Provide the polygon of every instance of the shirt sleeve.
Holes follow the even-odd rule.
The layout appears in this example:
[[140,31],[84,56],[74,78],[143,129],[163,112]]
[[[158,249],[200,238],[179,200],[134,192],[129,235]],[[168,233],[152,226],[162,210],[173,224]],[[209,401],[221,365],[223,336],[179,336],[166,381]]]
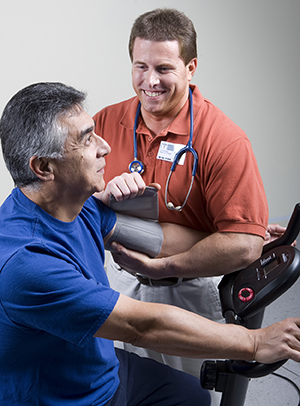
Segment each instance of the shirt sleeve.
[[2,303],[8,317],[21,328],[36,329],[53,335],[79,346],[83,346],[86,340],[91,338],[111,313],[119,297],[118,293],[91,278],[87,278],[70,262],[60,259],[38,246],[25,247],[11,258],[2,271],[2,283],[6,291],[1,291]]
[[98,229],[100,224],[100,230],[103,238],[112,230],[115,224],[117,219],[116,214],[112,209],[107,206],[98,199],[92,196],[87,202],[84,207],[82,211],[81,215],[86,217],[91,225],[94,229]]
[[249,140],[245,138],[239,138],[227,146],[219,156],[211,170],[208,182],[206,186],[209,215],[214,219],[214,224],[217,230],[221,232],[245,232],[255,234],[264,237],[268,219],[268,210],[267,201],[262,181],[254,154]]

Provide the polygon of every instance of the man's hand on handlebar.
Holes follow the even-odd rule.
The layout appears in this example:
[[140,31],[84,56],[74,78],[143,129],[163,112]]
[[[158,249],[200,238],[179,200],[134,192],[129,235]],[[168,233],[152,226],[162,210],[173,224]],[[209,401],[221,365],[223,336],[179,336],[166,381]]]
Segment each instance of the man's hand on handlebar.
[[[267,229],[265,235],[264,241],[264,245],[265,245],[277,239],[283,235],[286,229],[285,227],[281,226],[278,224],[268,224]],[[297,242],[296,240],[290,245],[295,246],[296,246]]]
[[[300,318],[289,318],[258,330],[253,330],[254,332],[255,347],[253,359],[258,362],[265,363],[271,363],[285,359],[292,359],[297,362],[300,362]],[[251,335],[251,330],[248,331]]]

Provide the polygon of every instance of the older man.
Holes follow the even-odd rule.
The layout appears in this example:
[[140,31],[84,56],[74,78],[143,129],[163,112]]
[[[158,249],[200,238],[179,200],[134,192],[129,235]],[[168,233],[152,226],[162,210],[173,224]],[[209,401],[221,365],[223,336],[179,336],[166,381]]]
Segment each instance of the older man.
[[300,318],[284,321],[261,330],[249,331],[239,326],[219,324],[178,308],[160,304],[140,302],[122,295],[110,288],[103,266],[104,252],[103,237],[108,238],[116,223],[116,214],[91,195],[104,189],[105,156],[111,151],[109,145],[94,132],[94,120],[83,110],[84,93],[58,83],[38,83],[21,90],[7,103],[0,121],[0,134],[4,159],[16,186],[0,209],[0,406],[39,405],[43,406],[116,405],[210,405],[209,393],[203,390],[196,378],[151,360],[140,358],[123,350],[114,350],[113,340],[119,340],[171,354],[192,357],[225,357],[270,362],[289,357],[300,362]]

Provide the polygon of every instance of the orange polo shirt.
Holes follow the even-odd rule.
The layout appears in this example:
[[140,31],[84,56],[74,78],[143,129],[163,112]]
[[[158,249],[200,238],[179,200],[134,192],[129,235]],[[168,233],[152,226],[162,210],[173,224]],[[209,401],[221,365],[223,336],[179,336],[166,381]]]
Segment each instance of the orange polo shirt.
[[[185,206],[181,212],[167,209],[164,201],[166,181],[171,167],[171,162],[156,158],[162,141],[186,145],[189,139],[190,118],[188,101],[169,127],[153,138],[140,116],[137,131],[137,141],[138,159],[144,163],[145,170],[142,176],[146,184],[157,181],[162,187],[159,196],[159,221],[176,223],[205,232],[235,232],[255,234],[264,237],[268,219],[268,206],[262,181],[250,142],[245,133],[222,112],[208,100],[204,98],[196,86],[190,85],[193,92],[194,121],[193,147],[198,155],[198,167],[191,193]],[[133,130],[138,101],[137,96],[130,99],[103,109],[95,115],[96,133],[102,137],[110,144],[112,151],[106,158],[105,181],[107,182],[116,176],[129,171],[128,166],[134,157]],[[167,200],[173,202],[175,206],[183,203],[190,184],[193,164],[193,154],[187,153],[185,159],[184,165],[177,165],[169,184]]]

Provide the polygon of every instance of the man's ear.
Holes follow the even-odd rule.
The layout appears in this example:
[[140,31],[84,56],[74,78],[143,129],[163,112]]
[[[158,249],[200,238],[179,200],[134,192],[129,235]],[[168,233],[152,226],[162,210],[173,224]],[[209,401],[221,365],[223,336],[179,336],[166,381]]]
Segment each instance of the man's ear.
[[188,79],[190,82],[192,78],[195,73],[195,72],[197,68],[198,63],[197,58],[193,58],[187,65],[188,75]]
[[44,157],[40,158],[36,156],[32,156],[30,159],[30,166],[31,170],[35,173],[38,178],[45,181],[54,180],[53,167],[50,160],[49,159]]

